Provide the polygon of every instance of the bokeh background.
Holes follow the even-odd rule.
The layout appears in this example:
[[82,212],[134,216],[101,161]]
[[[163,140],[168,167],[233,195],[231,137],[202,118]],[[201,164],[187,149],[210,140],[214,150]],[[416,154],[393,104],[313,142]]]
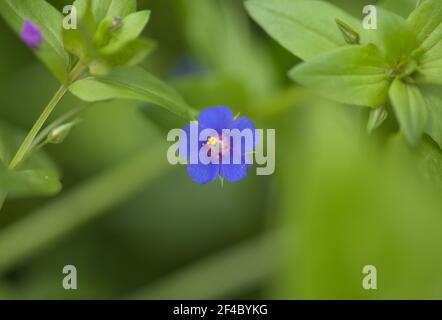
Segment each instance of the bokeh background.
[[[437,145],[426,136],[416,149],[406,146],[392,115],[374,134],[368,135],[365,130],[368,111],[358,107],[337,105],[306,92],[290,81],[285,74],[299,60],[283,49],[248,18],[241,0],[138,0],[139,7],[153,11],[145,34],[157,42],[158,48],[143,66],[176,88],[191,106],[197,108],[224,105],[252,119],[258,128],[276,128],[276,172],[270,176],[256,176],[254,167],[246,179],[237,183],[196,185],[188,177],[184,166],[170,166],[166,159],[166,131],[185,124],[156,107],[129,101],[115,101],[88,105],[81,115],[83,121],[62,144],[45,149],[63,173],[63,191],[51,198],[8,199],[0,215],[0,299],[256,299],[342,299],[442,298],[442,155]],[[0,20],[0,120],[27,131],[57,88],[57,83],[5,23]],[[64,265],[75,265],[78,272],[78,289],[66,291],[62,286]],[[366,265],[375,265],[378,273],[377,290],[364,291],[362,268]],[[364,0],[332,1],[361,19]],[[68,95],[57,108],[54,117],[83,103]],[[60,9],[70,1],[52,0],[52,4]]]

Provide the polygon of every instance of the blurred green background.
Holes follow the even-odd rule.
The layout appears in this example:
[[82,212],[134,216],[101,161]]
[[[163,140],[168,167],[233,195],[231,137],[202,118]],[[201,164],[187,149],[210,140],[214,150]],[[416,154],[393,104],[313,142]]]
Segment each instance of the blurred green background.
[[[411,149],[405,145],[392,115],[379,130],[369,136],[364,132],[368,111],[357,107],[336,105],[305,92],[287,79],[287,70],[299,61],[279,46],[248,18],[240,0],[138,0],[139,7],[152,10],[152,17],[144,34],[156,40],[159,48],[144,63],[145,68],[172,84],[195,109],[223,105],[252,119],[258,128],[276,128],[276,172],[270,176],[256,176],[253,168],[246,179],[234,184],[195,185],[189,178],[184,167],[168,165],[166,158],[166,130],[184,124],[157,108],[130,101],[116,101],[89,105],[81,115],[83,121],[63,144],[45,149],[63,173],[63,191],[53,198],[9,199],[0,215],[0,298],[37,299],[175,299],[241,299],[301,299],[442,298],[442,158],[440,149],[427,137],[419,147]],[[0,20],[0,37],[3,49],[0,53],[0,119],[27,131],[57,88],[57,83],[6,25]],[[77,266],[79,290],[64,290],[62,268],[68,264]],[[362,268],[366,265],[375,265],[378,273],[377,290],[364,290]],[[361,19],[364,0],[332,1]],[[83,103],[69,95],[57,108],[54,117]],[[51,0],[60,9],[70,1]]]

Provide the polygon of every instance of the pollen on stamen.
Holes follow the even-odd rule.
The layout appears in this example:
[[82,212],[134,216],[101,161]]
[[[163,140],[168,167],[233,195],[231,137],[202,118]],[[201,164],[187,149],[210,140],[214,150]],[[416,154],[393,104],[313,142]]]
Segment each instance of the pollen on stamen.
[[215,145],[218,141],[219,140],[215,137],[209,137],[207,141],[207,144],[211,145]]

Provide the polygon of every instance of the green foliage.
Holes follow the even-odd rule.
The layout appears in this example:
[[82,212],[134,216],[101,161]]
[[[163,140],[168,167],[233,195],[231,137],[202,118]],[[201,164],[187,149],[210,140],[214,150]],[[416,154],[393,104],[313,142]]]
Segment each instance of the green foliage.
[[426,132],[438,143],[441,149],[442,149],[442,95],[442,89],[438,86],[424,86],[423,91],[426,102],[427,107],[430,115],[429,118]]
[[363,42],[368,43],[373,43],[377,45],[383,53],[386,61],[392,66],[398,65],[407,61],[410,57],[411,52],[418,47],[416,36],[405,19],[389,11],[378,8],[377,13],[377,29],[364,30],[363,37]]
[[428,114],[425,101],[419,88],[412,84],[408,84],[396,79],[391,86],[389,93],[393,108],[400,124],[408,140],[413,144],[417,144],[426,127],[428,119]]
[[328,53],[316,57],[295,67],[289,73],[291,78],[309,88],[315,89],[319,93],[334,100],[344,103],[366,106],[378,107],[385,103],[388,93],[389,82],[387,66],[379,49],[373,45],[365,46],[352,46],[339,48]]
[[346,13],[342,10],[326,2],[313,0],[301,0],[297,1],[287,0],[250,0],[246,2],[246,7],[251,15],[264,29],[272,37],[293,54],[304,60],[308,60],[325,52],[346,44],[335,22],[336,18],[344,22],[358,32],[361,28],[361,23],[356,19]]
[[93,77],[93,76],[80,80],[70,86],[70,91],[79,98],[83,100],[92,102],[118,98],[121,99],[133,99],[141,101],[148,102],[161,106],[178,115],[188,119],[192,117],[192,110],[176,92],[168,86],[140,67],[127,67],[123,68],[116,68],[106,75]]
[[[354,24],[352,18],[340,16],[340,10],[324,2],[302,0],[298,1],[275,0],[269,1],[251,0],[245,3],[252,17],[274,38],[293,53],[307,61],[292,69],[289,76],[297,82],[337,102],[370,107],[386,106],[388,102],[388,92],[399,123],[410,143],[416,144],[424,130],[440,145],[442,144],[439,131],[441,121],[439,101],[433,98],[423,97],[421,93],[424,84],[442,85],[442,3],[437,0],[426,0],[416,7],[415,1],[413,11],[406,20],[399,15],[381,8],[377,8],[377,28],[361,31]],[[398,9],[404,1],[388,0],[380,4],[405,16],[404,12],[411,10],[412,3],[405,2],[404,11]],[[371,117],[368,126],[372,128],[374,123],[380,124]],[[425,106],[425,99],[430,100],[429,114]],[[355,45],[347,49],[344,42]],[[332,26],[332,18],[335,18],[336,25]],[[340,30],[342,34],[337,33],[336,29]],[[357,46],[360,42],[363,46]]]
[[25,164],[16,171],[12,171],[7,168],[13,154],[19,145],[23,137],[22,133],[16,129],[2,122],[0,124],[0,193],[6,193],[12,197],[39,196],[48,195],[52,195],[60,191],[61,187],[58,171],[50,160],[40,152],[35,153],[27,160]]
[[131,12],[132,6],[125,8],[109,8],[105,17],[101,19],[107,0],[103,6],[99,6],[87,0],[77,0],[74,4],[78,11],[79,18],[78,29],[73,29],[63,30],[63,37],[66,50],[78,58],[82,64],[89,65],[91,74],[103,74],[108,72],[113,67],[134,65],[141,62],[153,48],[152,42],[144,40],[137,39],[145,27],[150,17],[150,11]]
[[62,38],[62,23],[63,17],[61,13],[44,0],[24,0],[20,1],[10,0],[2,0],[0,3],[0,14],[15,32],[19,33],[25,20],[31,20],[41,30],[44,40],[38,50],[34,50],[34,54],[41,60],[58,79],[62,82],[66,80],[70,61],[68,53],[65,51]]
[[420,48],[429,51],[442,39],[442,3],[437,0],[426,0],[408,17],[408,22],[414,32],[416,33]]
[[92,3],[92,11],[94,15],[96,21],[101,21],[107,17],[111,17],[115,18],[115,17],[119,16],[123,18],[130,14],[135,12],[137,8],[137,0],[93,0]]

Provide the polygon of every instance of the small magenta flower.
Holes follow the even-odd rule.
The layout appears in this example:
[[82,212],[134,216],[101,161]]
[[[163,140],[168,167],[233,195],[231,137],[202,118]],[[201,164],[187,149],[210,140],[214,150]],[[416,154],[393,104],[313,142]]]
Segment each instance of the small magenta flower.
[[29,20],[25,20],[20,34],[21,39],[24,41],[27,46],[33,49],[38,49],[38,47],[43,41],[43,37],[41,32],[37,26],[30,21]]
[[[239,181],[245,178],[251,166],[251,161],[247,157],[247,153],[253,152],[256,140],[255,135],[256,130],[253,124],[248,118],[244,117],[233,119],[232,111],[229,108],[221,106],[202,110],[199,115],[198,122],[193,122],[185,127],[180,138],[179,149],[180,155],[188,160],[187,171],[192,180],[199,184],[205,184],[210,182],[220,176],[225,180],[231,182]],[[198,155],[196,163],[192,161],[192,145],[193,141],[197,147],[195,151],[199,156],[202,151],[210,157],[215,160],[209,163],[202,161]],[[235,129],[238,132],[249,132],[249,140],[247,144],[244,140],[233,140],[233,136],[229,132]],[[206,137],[200,140],[200,135],[204,136],[204,131],[211,130],[214,134]],[[192,135],[192,131],[197,133]],[[240,139],[248,139],[244,137]]]

